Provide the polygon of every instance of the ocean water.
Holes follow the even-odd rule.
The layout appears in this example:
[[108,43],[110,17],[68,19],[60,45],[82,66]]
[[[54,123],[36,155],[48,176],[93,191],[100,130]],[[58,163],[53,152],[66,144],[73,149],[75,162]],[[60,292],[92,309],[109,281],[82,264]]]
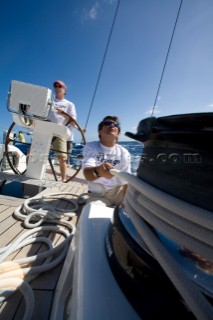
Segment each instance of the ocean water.
[[[142,144],[136,141],[123,141],[119,142],[119,144],[126,148],[129,152],[131,156],[131,169],[133,174],[135,174],[138,167],[142,152],[143,149]],[[71,164],[79,165],[81,160],[82,150],[82,145],[75,143],[74,142],[73,147],[71,159]],[[24,154],[26,154],[29,148],[29,145],[20,144],[16,144],[17,147],[21,149]],[[53,156],[53,153],[50,154]]]
[[131,169],[133,174],[135,174],[137,170],[141,158],[142,150],[143,152],[143,148],[142,144],[136,141],[123,141],[118,143],[120,144],[128,150],[131,156]]

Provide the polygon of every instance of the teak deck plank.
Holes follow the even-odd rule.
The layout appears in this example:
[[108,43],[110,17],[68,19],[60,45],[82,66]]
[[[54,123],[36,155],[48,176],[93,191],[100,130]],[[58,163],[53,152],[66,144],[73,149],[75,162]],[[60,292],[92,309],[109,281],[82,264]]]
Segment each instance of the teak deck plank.
[[[34,292],[35,302],[34,313],[32,319],[35,320],[45,320],[49,319],[52,301],[53,301],[54,293],[63,263],[63,262],[54,268],[41,274],[31,282],[31,286]],[[22,221],[16,219],[13,214],[16,207],[22,204],[26,200],[13,197],[0,195],[0,248],[4,247],[15,240],[20,235],[30,229],[24,229]],[[79,175],[69,182],[67,183],[63,183],[56,181],[42,181],[42,186],[47,188],[36,196],[43,196],[54,193],[59,193],[62,197],[70,199],[76,199],[81,194],[87,192],[87,185],[80,171]],[[7,299],[8,300],[0,304],[0,320],[22,320],[25,310],[25,301],[23,297],[19,292],[16,292]],[[7,260],[11,260],[28,256],[29,254],[33,254],[46,250],[38,243],[28,246],[27,246],[10,255]],[[45,200],[63,209],[70,209],[72,212],[72,205],[62,199],[53,199]],[[33,181],[33,179],[28,179],[22,176],[15,176],[16,179],[24,183],[40,185],[41,181]],[[7,179],[12,181],[12,175],[6,175],[0,172],[0,180]],[[81,211],[82,207],[79,207],[75,217],[71,221],[75,224]],[[63,237],[57,234],[53,236],[55,242],[61,241]],[[67,192],[71,195],[63,195],[62,192]]]

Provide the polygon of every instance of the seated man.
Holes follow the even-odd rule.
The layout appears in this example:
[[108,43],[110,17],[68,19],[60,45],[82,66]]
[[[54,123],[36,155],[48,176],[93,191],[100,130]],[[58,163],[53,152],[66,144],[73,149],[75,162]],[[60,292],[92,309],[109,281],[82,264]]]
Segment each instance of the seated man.
[[130,165],[131,167],[130,154],[126,149],[117,143],[119,134],[121,129],[117,117],[113,116],[107,116],[99,123],[98,127],[99,139],[101,141],[90,142],[85,145],[83,151],[83,157],[82,166],[85,177],[88,181],[88,189],[90,193],[89,202],[94,202],[109,206],[116,206],[122,204],[127,187],[127,182],[124,180],[110,173],[110,169],[115,169],[127,172],[131,172]]

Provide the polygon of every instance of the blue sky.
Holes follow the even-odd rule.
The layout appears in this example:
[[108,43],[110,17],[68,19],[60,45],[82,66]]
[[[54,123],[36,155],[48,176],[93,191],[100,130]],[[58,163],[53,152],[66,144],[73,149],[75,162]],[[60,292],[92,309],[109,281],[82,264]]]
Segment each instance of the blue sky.
[[[66,98],[74,102],[76,106],[79,125],[84,128],[88,115],[117,3],[115,0],[18,0],[10,0],[1,2],[0,21],[1,28],[0,39],[0,105],[1,109],[0,126],[0,137],[3,130],[8,129],[13,120],[11,115],[7,108],[7,94],[12,79],[39,85],[52,89],[53,80],[62,79],[68,86]],[[126,131],[135,132],[139,121],[149,116],[153,106],[180,2],[180,0],[121,0],[118,13],[99,84],[87,126],[86,140],[97,140],[97,125],[102,118],[107,115],[117,115],[120,119],[122,126],[121,140],[129,140],[122,134]],[[213,28],[213,0],[184,0],[182,6],[174,37],[154,113],[157,117],[166,115],[196,112],[213,112],[213,93],[212,86],[213,64],[212,60],[213,52],[212,32]]]

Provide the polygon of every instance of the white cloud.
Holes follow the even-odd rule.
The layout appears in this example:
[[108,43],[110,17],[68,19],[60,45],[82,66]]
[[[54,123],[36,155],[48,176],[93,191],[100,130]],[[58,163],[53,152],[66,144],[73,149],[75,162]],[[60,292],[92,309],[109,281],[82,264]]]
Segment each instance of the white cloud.
[[157,106],[155,106],[154,111],[153,113],[153,107],[149,107],[151,108],[144,113],[151,116],[152,112],[155,117],[155,115],[160,113],[159,107]]
[[208,105],[207,106],[208,109],[213,109],[213,104],[210,104]]
[[88,20],[93,21],[97,19],[100,12],[104,4],[109,5],[113,4],[116,1],[114,0],[103,0],[101,1],[96,1],[93,6],[89,9],[84,8],[83,11],[82,17],[82,21]]
[[100,5],[97,1],[92,8],[91,8],[89,12],[89,16],[91,20],[95,20],[97,18],[98,12]]
[[99,2],[95,2],[95,4],[89,9],[84,8],[83,10],[82,19],[83,21],[88,20],[92,21],[97,19],[97,18],[99,11],[100,7],[100,3]]

